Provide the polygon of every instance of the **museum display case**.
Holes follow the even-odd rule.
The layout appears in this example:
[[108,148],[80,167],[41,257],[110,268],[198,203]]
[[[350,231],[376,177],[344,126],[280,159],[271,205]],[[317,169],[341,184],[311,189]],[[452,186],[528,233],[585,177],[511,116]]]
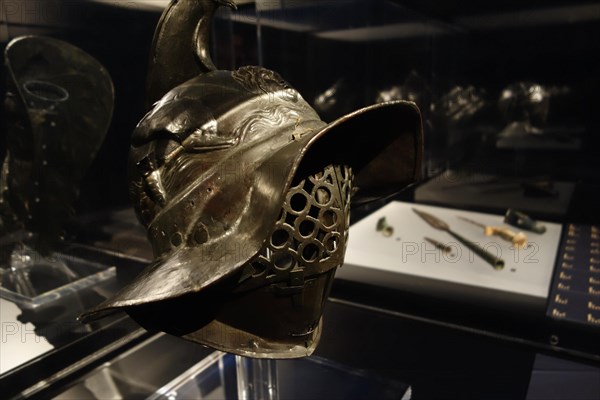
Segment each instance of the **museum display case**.
[[[180,85],[192,76],[177,35],[154,39],[168,0],[1,0],[0,11],[2,168],[0,180],[0,385],[3,398],[111,399],[383,398],[398,399],[460,398],[589,399],[600,394],[600,171],[598,114],[600,3],[592,1],[481,2],[390,0],[235,0],[237,9],[219,6],[205,37],[207,52],[197,46],[193,50],[222,70],[233,71],[231,81],[205,78],[196,93]],[[407,143],[361,178],[351,193],[349,173],[337,167],[305,177],[311,186],[293,188],[310,202],[298,211],[284,192],[301,158],[285,158],[276,140],[266,144],[262,160],[277,159],[282,178],[250,173],[244,156],[235,156],[216,181],[203,179],[210,151],[237,145],[236,138],[224,143],[204,121],[265,134],[273,125],[244,121],[239,110],[254,107],[268,118],[269,106],[280,101],[279,90],[293,98],[294,128],[337,127],[348,115],[361,121],[354,130],[323,143],[320,162],[370,158],[370,149],[386,147],[385,138],[410,132],[404,101],[419,108],[423,141],[407,152]],[[251,296],[216,317],[213,309],[193,300],[130,312],[130,303],[140,289],[153,305],[167,282],[160,275],[152,285],[139,286],[144,269],[170,258],[199,267],[197,248],[181,259],[180,243],[202,245],[220,229],[227,233],[232,226],[243,232],[229,242],[239,247],[254,239],[270,278],[281,291],[264,291],[278,300],[294,290],[292,308]],[[275,274],[286,270],[275,259],[284,241],[302,271],[317,264],[300,250],[308,247],[295,234],[324,248],[317,253],[336,266],[326,269],[322,293],[307,292],[304,280],[276,281]],[[302,342],[300,359],[255,360],[238,355],[256,355],[284,341],[272,332],[297,329],[291,313],[314,302],[310,341]],[[222,214],[201,213],[195,190],[214,183],[218,193],[242,187],[264,196],[254,207],[237,207],[229,195],[218,199]],[[203,128],[180,140],[181,152],[164,138],[176,131],[181,107]],[[198,154],[198,163],[160,171],[171,182],[165,191],[156,171],[183,153]],[[227,253],[210,281],[235,262],[248,286],[249,257]],[[266,247],[248,232],[269,236],[270,214],[280,213],[276,223],[289,234],[280,244],[274,235]],[[197,327],[213,317],[258,333],[221,328],[207,336]],[[76,318],[107,308],[125,306],[125,311],[84,324]],[[233,5],[223,0],[181,1],[201,9],[186,13],[200,20],[207,4]],[[315,193],[324,186],[333,197],[352,193],[351,203],[326,203]],[[220,291],[197,301],[223,301],[240,294],[221,283]],[[394,177],[408,164],[417,166],[417,182]],[[186,278],[201,279],[180,268],[179,278],[168,283],[174,294]],[[361,120],[354,111],[369,107],[391,109]],[[324,204],[334,208],[339,231],[330,230]],[[372,183],[386,182],[385,189],[361,204]],[[300,229],[304,218],[321,228],[307,236]],[[172,27],[194,31],[197,22],[183,19]],[[206,241],[187,226],[205,226]],[[175,95],[156,102],[176,85],[184,88]],[[250,86],[255,83],[256,97],[238,94]],[[181,339],[195,337],[221,351]],[[351,204],[348,238],[343,227]],[[290,139],[301,143],[305,132]],[[230,345],[244,336],[243,345]]]

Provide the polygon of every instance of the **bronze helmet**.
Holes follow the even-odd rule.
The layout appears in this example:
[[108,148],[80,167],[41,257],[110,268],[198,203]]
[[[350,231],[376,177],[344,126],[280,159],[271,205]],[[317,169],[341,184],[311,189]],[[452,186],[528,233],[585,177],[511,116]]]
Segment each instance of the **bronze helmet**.
[[[83,316],[84,322],[115,310],[123,309],[144,326],[157,329],[228,352],[256,358],[293,358],[311,355],[319,340],[322,311],[337,267],[343,264],[348,232],[350,203],[354,206],[395,192],[414,182],[419,175],[422,150],[421,117],[414,103],[398,101],[366,107],[326,125],[295,90],[276,73],[260,67],[243,67],[235,71],[217,71],[202,59],[207,36],[194,37],[198,63],[195,77],[182,77],[142,120],[134,132],[130,157],[132,198],[140,221],[146,226],[156,259],[130,284],[111,299]],[[178,1],[166,10],[156,35],[149,87],[150,97],[162,94],[152,89],[166,86],[152,71],[166,71],[171,59],[160,52],[172,50],[160,42],[165,38],[190,39],[183,34],[169,35],[163,31],[189,24],[190,7],[206,7],[197,27],[206,23],[218,1]]]

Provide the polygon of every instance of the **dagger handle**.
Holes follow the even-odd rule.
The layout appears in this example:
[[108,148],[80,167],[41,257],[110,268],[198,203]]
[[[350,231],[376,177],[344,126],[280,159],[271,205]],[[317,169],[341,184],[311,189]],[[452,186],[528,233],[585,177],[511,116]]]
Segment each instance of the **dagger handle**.
[[447,230],[448,233],[471,250],[482,258],[491,265],[494,269],[499,270],[504,269],[504,260],[497,257],[493,254],[484,249],[473,242],[468,240],[456,233],[450,230]]
[[527,237],[524,233],[520,232],[515,233],[515,232],[511,230],[506,228],[500,227],[487,226],[484,231],[486,236],[498,236],[503,239],[512,243],[516,248],[523,249],[527,247]]

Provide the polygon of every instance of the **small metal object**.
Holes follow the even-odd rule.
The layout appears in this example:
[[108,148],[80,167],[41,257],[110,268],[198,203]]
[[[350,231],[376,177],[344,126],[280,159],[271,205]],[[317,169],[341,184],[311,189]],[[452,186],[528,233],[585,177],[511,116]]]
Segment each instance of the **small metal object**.
[[394,232],[394,228],[387,222],[386,217],[383,217],[378,220],[376,229],[377,231],[382,233],[384,237],[390,237],[392,236]]
[[517,211],[513,209],[508,209],[505,215],[504,222],[522,229],[528,230],[540,234],[546,233],[546,227],[542,224],[534,220],[527,215],[521,212]]
[[479,227],[483,228],[485,236],[497,236],[503,239],[512,243],[516,248],[523,249],[527,247],[527,237],[524,233],[520,232],[516,233],[507,228],[490,226],[485,225],[461,216],[457,217],[462,220],[470,223]]
[[539,134],[543,133],[543,128],[546,122],[548,115],[550,100],[550,91],[546,87],[536,83],[523,81],[521,82],[516,82],[503,89],[498,104],[500,110],[507,122],[519,122],[524,124],[527,128],[527,133],[534,134]]
[[561,282],[558,282],[558,289],[563,290],[570,290],[570,285],[566,285]]
[[333,84],[315,97],[313,104],[315,109],[321,118],[325,121],[332,121],[345,114],[354,110],[359,102],[358,96],[352,80],[348,78],[338,78]]
[[470,85],[465,87],[461,86],[456,86],[450,89],[450,91],[442,96],[433,106],[433,110],[435,114],[445,118],[445,122],[452,124],[464,123],[471,119],[487,105],[485,100],[486,96],[485,90]]
[[571,280],[572,279],[572,275],[569,275],[562,271],[561,271],[559,275],[559,279],[567,280]]
[[376,103],[382,103],[397,100],[403,100],[412,101],[420,105],[424,105],[428,104],[431,93],[431,89],[428,85],[426,80],[416,70],[412,70],[407,75],[402,84],[389,86],[381,89],[377,93],[375,100]]
[[424,239],[428,242],[432,244],[438,249],[447,254],[451,254],[452,252],[452,246],[445,245],[445,244],[434,239],[428,237],[424,237]]
[[413,208],[413,211],[418,215],[426,222],[434,228],[448,233],[470,249],[482,258],[496,269],[500,270],[504,268],[504,260],[503,260],[472,242],[464,238],[458,234],[452,231],[446,223],[431,214]]

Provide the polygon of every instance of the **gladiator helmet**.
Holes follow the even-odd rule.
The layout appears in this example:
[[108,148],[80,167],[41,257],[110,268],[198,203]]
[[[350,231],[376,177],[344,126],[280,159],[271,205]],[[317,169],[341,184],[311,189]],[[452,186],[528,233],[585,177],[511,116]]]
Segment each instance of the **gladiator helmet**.
[[[147,228],[155,259],[139,276],[115,296],[83,316],[84,322],[116,310],[123,310],[145,327],[157,329],[227,352],[257,358],[297,358],[312,354],[318,342],[322,325],[321,316],[337,267],[342,266],[348,237],[350,207],[391,194],[414,182],[419,174],[422,142],[420,113],[414,103],[399,101],[379,104],[356,111],[327,125],[300,95],[275,72],[253,65],[233,71],[218,71],[206,57],[206,36],[199,35],[219,1],[173,1],[163,16],[156,34],[148,87],[149,100],[160,99],[138,125],[133,135],[130,157],[131,194],[138,217]],[[191,36],[195,53],[190,77],[181,76],[181,56],[175,66],[171,47],[161,41],[176,37],[186,39],[185,34],[165,34],[190,22],[189,15],[202,15]],[[157,73],[173,68],[179,71],[171,90],[163,94],[168,78]],[[193,13],[200,6],[202,13]]]

